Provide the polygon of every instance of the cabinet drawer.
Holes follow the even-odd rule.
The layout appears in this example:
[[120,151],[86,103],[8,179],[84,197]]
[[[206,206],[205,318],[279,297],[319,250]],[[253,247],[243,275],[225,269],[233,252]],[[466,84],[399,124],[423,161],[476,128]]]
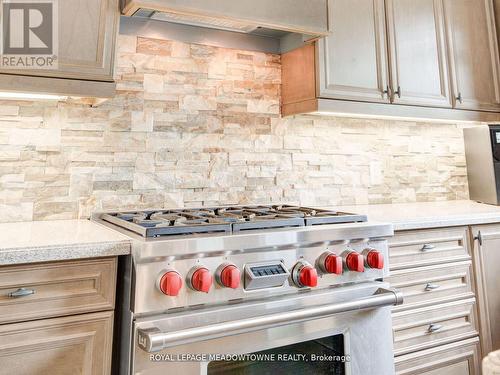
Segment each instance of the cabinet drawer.
[[479,339],[477,337],[461,341],[446,345],[401,356],[395,358],[395,367],[397,375],[480,375],[480,370]]
[[448,263],[444,265],[436,265],[407,269],[403,269],[392,271],[390,277],[386,279],[393,287],[401,291],[404,296],[404,304],[393,307],[393,311],[400,311],[422,307],[428,305],[434,305],[460,299],[470,298],[474,297],[472,285],[472,261],[465,261],[463,262]]
[[396,232],[395,236],[389,240],[390,253],[390,266],[391,270],[443,263],[470,259],[470,254],[467,245],[468,228],[464,227],[457,228],[442,228],[438,229],[409,231]]
[[394,352],[396,356],[464,339],[478,335],[474,310],[475,304],[475,298],[470,299],[455,301],[444,304],[428,307],[393,313]]
[[107,310],[112,310],[114,306],[116,277],[116,258],[105,258],[105,259],[70,262],[63,262],[29,265],[0,268],[0,324],[14,322],[88,312]]
[[86,375],[109,374],[111,357],[113,321],[113,312],[102,312],[89,314],[4,325],[0,326],[0,374],[33,375],[54,375],[79,374]]

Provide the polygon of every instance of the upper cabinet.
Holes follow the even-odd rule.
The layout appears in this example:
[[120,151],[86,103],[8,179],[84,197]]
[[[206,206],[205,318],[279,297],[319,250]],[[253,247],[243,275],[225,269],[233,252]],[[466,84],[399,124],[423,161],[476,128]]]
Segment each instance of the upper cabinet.
[[[304,47],[300,53],[294,50],[290,53],[303,56],[290,65],[285,53],[282,60],[283,84],[288,89],[282,93],[282,115],[324,112],[386,116],[418,117],[430,119],[500,121],[498,46],[492,0],[331,0],[329,8],[332,34],[315,43],[315,49]],[[301,89],[315,84],[315,93],[305,92]],[[309,72],[302,76],[299,72]]]
[[441,0],[386,0],[388,35],[393,99],[393,103],[415,105],[422,105],[444,107],[451,107],[447,58],[444,33],[443,11]]
[[15,87],[28,91],[79,96],[112,96],[115,86],[113,81],[115,46],[117,36],[119,19],[119,7],[118,0],[65,0],[58,2],[58,69],[24,69],[20,70],[6,69],[0,69],[0,91],[10,91]]
[[319,97],[353,100],[381,102],[390,102],[386,42],[384,0],[333,0],[329,9],[329,18],[332,24],[332,37],[324,38],[318,42],[320,75],[319,92]]
[[445,16],[448,38],[448,46],[451,59],[451,66],[454,98],[456,108],[493,111],[500,111],[499,62],[497,37],[494,19],[493,5],[491,0],[444,0]]

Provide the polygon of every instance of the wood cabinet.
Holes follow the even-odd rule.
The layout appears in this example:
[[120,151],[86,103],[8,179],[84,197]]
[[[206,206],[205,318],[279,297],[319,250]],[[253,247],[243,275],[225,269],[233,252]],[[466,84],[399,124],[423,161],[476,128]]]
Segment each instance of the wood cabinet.
[[475,275],[478,286],[478,296],[481,338],[481,343],[484,355],[495,350],[500,350],[500,295],[498,290],[500,283],[500,224],[486,225],[474,226],[472,229],[473,251],[473,258],[475,269]]
[[496,31],[493,4],[491,0],[443,0],[444,4],[446,27],[447,31],[451,73],[453,88],[454,105],[458,108],[478,110],[500,111],[499,61],[497,36]]
[[86,375],[103,375],[110,374],[113,333],[113,324],[117,263],[117,258],[102,258],[102,259],[56,262],[26,265],[5,266],[0,268],[0,374],[37,375],[79,374]]
[[480,375],[480,361],[479,340],[478,337],[418,352],[400,356],[395,358],[395,367],[397,375]]
[[319,97],[390,103],[388,74],[384,0],[333,0],[329,9],[329,18],[333,26],[332,30],[334,37],[324,38],[318,41],[320,78],[319,85]]
[[480,375],[479,366],[481,355],[479,343],[479,330],[476,285],[472,272],[472,260],[470,240],[470,227],[457,227],[402,231],[396,232],[393,238],[389,239],[389,262],[391,274],[387,281],[403,292],[404,300],[403,305],[393,307],[392,314],[393,322],[395,365],[397,374],[414,375],[435,375],[439,374],[468,375]]
[[78,96],[111,96],[114,92],[115,85],[113,81],[115,48],[118,30],[119,14],[119,7],[118,0],[66,0],[58,2],[58,69],[18,69],[0,69],[0,91],[18,91],[21,86],[23,92],[29,91]]
[[89,314],[4,325],[0,326],[0,374],[33,375],[66,375],[71,374],[94,375],[104,375],[110,373],[112,345],[113,311]]
[[414,105],[424,105],[442,107],[451,107],[448,68],[444,31],[443,12],[441,0],[386,0],[388,33],[392,89],[392,98],[394,103]]
[[315,48],[306,47],[289,53],[304,58],[293,60],[283,53],[282,66],[282,84],[288,88],[282,92],[282,112],[284,116],[302,113],[333,113],[472,121],[500,121],[498,44],[492,0],[353,0],[332,0],[329,10],[332,21],[332,34],[315,43]]
[[110,310],[114,308],[117,263],[115,258],[108,259],[23,265],[0,268],[0,324],[82,313],[91,311]]

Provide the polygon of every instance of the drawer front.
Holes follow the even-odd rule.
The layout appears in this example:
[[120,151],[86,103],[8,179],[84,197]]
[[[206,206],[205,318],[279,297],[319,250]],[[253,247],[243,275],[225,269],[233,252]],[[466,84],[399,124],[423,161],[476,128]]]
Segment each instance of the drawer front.
[[476,337],[470,339],[422,351],[401,356],[395,358],[395,367],[397,375],[480,375],[479,339]]
[[394,350],[395,356],[401,355],[468,338],[478,335],[475,314],[475,298],[470,299],[455,301],[444,304],[405,311],[393,313],[393,324]]
[[443,263],[470,259],[470,253],[467,245],[468,227],[459,227],[457,228],[444,228],[428,230],[405,231],[397,232],[394,237],[389,240],[390,254],[390,268],[392,270]]
[[460,299],[470,298],[474,297],[472,285],[472,262],[470,261],[451,263],[407,269],[403,269],[392,271],[390,277],[386,279],[393,287],[401,291],[404,296],[404,303],[393,308],[393,312],[417,308],[429,305],[434,305]]
[[93,375],[110,373],[113,323],[113,312],[102,312],[89,314],[4,325],[0,326],[0,374],[33,375],[65,375],[70,374]]
[[116,258],[105,258],[105,259],[70,262],[61,262],[0,268],[0,324],[88,312],[110,310],[114,308],[116,277]]

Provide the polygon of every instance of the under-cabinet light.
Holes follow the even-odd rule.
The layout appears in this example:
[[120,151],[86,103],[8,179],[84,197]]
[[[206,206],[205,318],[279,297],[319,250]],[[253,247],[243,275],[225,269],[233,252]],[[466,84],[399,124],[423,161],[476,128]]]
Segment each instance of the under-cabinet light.
[[21,100],[66,100],[67,96],[48,94],[24,93],[14,92],[0,92],[0,99]]

